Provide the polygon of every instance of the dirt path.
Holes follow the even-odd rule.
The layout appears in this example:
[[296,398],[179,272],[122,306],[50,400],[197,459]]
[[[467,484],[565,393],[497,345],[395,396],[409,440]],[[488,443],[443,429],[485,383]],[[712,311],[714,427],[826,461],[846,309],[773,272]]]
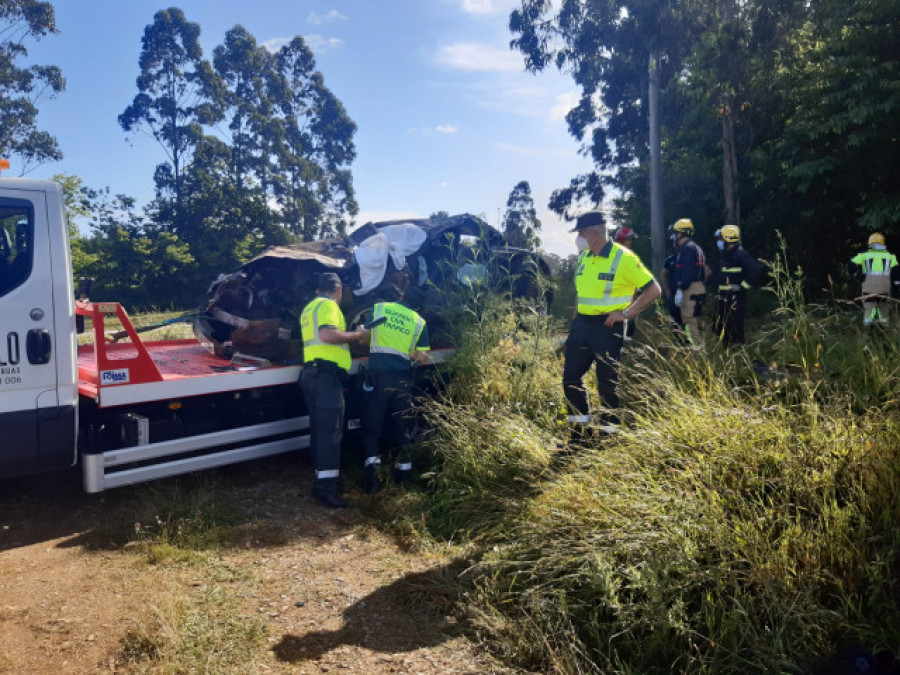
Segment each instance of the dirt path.
[[[391,538],[367,524],[364,514],[372,498],[355,495],[350,509],[336,512],[321,508],[308,497],[310,468],[287,458],[276,458],[225,469],[225,478],[215,484],[244,517],[231,531],[231,546],[190,556],[173,548],[167,556],[122,536],[143,504],[173,487],[174,481],[120,489],[100,495],[82,495],[76,475],[0,482],[0,673],[182,672],[185,668],[197,672],[480,673],[505,671],[466,637],[464,627],[442,596],[442,585],[456,574],[442,560],[402,551]],[[179,666],[177,654],[186,655],[188,665]],[[177,657],[163,651],[168,644]]]

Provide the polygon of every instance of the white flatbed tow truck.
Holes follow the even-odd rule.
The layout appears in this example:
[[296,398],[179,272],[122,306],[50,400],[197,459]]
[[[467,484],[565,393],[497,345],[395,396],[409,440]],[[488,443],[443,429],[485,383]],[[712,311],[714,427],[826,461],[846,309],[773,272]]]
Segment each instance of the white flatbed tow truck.
[[[50,181],[0,177],[0,479],[81,464],[85,490],[91,492],[307,448],[309,422],[297,384],[301,365],[271,365],[263,361],[228,361],[213,355],[196,340],[143,341],[119,302],[76,301],[63,198],[60,186]],[[117,318],[128,341],[110,341],[105,326],[108,318]],[[78,346],[77,336],[86,319],[90,321],[94,342]],[[348,428],[358,427],[358,416],[348,400]],[[365,359],[354,359],[354,372]]]

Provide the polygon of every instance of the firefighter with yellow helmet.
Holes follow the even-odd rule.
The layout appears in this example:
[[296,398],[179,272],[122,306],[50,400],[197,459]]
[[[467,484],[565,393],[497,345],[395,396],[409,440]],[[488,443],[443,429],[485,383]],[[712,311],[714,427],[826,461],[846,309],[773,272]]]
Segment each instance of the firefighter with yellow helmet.
[[745,340],[744,323],[746,307],[746,290],[759,284],[763,274],[763,269],[759,262],[741,246],[741,234],[738,226],[729,223],[715,233],[717,247],[720,253],[720,263],[716,281],[716,304],[714,318],[714,334],[727,346],[734,344],[743,344]]
[[702,346],[702,337],[700,327],[703,305],[706,295],[706,289],[704,283],[707,268],[705,254],[698,244],[693,240],[694,228],[692,221],[686,217],[675,222],[669,229],[669,236],[676,250],[673,273],[669,281],[670,290],[673,294],[672,304],[680,310],[682,327],[687,340],[692,347],[698,348]]
[[885,237],[880,233],[875,232],[868,237],[868,250],[858,254],[851,259],[851,263],[862,278],[862,289],[864,315],[863,320],[864,326],[869,326],[873,323],[886,324],[888,320],[889,297],[891,290],[891,274],[898,265],[897,258],[886,249]]

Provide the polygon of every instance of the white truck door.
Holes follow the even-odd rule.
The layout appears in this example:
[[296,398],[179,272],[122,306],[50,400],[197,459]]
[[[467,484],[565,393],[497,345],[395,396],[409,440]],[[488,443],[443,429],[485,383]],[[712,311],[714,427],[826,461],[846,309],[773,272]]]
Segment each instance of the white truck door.
[[[59,262],[59,249],[67,249],[67,233],[58,190],[54,184],[5,179],[0,186],[0,431],[0,476],[10,476],[73,464],[74,457],[75,414],[74,383],[69,383],[60,407],[59,370],[60,349],[67,369],[73,371],[72,340],[67,338],[68,326],[62,326],[63,338],[57,339],[57,319],[65,316],[72,302],[66,297],[54,300],[54,274],[71,275],[69,260],[64,257],[61,271],[53,268]],[[64,288],[71,288],[71,281],[65,280]]]

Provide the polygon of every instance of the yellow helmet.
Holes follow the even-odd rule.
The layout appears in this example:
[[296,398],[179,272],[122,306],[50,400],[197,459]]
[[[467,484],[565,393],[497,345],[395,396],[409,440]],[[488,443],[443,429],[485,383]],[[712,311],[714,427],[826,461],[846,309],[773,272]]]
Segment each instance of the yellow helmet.
[[682,218],[675,222],[672,228],[675,233],[687,236],[692,236],[694,233],[694,227],[692,221],[687,218]]
[[881,233],[877,233],[877,232],[870,235],[868,239],[868,245],[871,246],[875,244],[883,246],[885,245],[885,238]]
[[731,244],[739,243],[740,239],[740,230],[738,226],[729,224],[722,227],[719,233],[724,242]]

